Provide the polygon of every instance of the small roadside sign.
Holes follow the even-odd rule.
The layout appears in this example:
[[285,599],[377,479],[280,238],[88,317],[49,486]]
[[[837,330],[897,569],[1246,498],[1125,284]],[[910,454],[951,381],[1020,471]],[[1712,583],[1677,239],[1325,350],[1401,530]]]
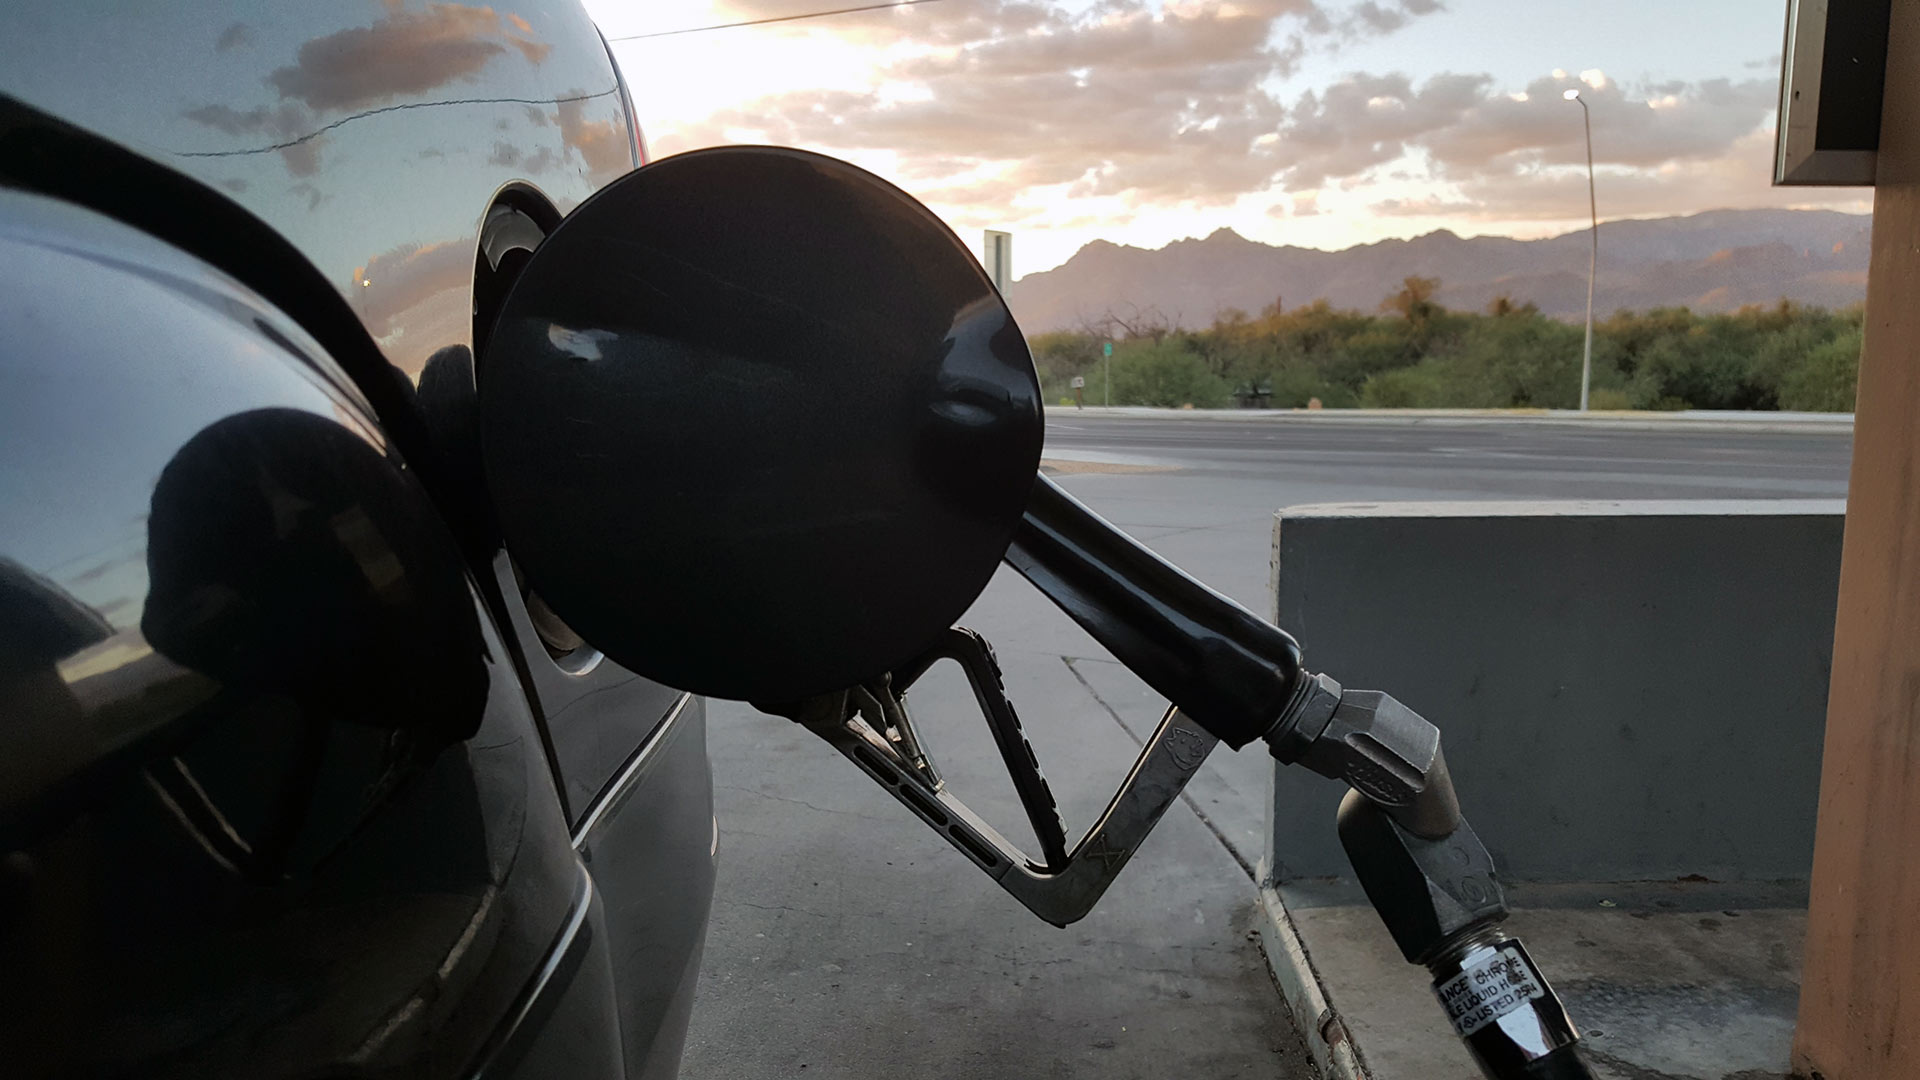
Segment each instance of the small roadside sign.
[[1005,231],[985,230],[983,245],[983,265],[996,289],[1004,295],[1012,280],[1011,267],[1011,234]]
[[1071,388],[1076,390],[1084,388],[1085,384],[1085,380],[1084,376],[1073,376],[1071,380]]
[[1103,342],[1103,356],[1110,357],[1113,353],[1113,346],[1111,342]]

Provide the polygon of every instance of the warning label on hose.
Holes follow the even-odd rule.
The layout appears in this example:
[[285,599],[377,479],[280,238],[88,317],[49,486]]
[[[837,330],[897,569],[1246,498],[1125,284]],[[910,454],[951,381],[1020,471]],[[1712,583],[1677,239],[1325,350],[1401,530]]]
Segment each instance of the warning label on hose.
[[1459,1036],[1468,1036],[1531,1000],[1545,997],[1546,993],[1538,977],[1516,948],[1510,945],[1481,954],[1454,976],[1433,988]]

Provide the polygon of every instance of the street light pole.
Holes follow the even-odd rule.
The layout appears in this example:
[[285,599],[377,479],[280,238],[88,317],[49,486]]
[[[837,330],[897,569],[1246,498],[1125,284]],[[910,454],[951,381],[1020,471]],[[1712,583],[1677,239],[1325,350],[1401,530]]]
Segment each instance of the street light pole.
[[1597,203],[1595,189],[1590,114],[1589,108],[1578,89],[1569,89],[1563,95],[1565,99],[1577,102],[1583,111],[1589,181],[1591,231],[1591,243],[1584,346],[1579,405],[1580,411],[1587,411],[1589,407],[1593,334],[1593,302],[1595,275],[1597,266]]

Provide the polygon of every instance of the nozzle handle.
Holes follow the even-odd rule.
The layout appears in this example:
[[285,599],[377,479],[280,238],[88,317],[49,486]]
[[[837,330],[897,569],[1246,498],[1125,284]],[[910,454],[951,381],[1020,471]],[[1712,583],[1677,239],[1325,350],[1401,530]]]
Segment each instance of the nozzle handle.
[[1245,608],[1186,574],[1093,512],[1044,475],[1040,475],[1005,559],[1138,676],[1211,734],[1236,749],[1264,736],[1282,716],[1302,682],[1301,651],[1295,639]]

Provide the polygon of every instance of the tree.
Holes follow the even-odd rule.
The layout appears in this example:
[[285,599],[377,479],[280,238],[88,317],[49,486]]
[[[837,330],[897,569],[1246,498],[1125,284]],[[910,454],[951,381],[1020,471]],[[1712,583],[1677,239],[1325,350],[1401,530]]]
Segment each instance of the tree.
[[1423,325],[1442,309],[1433,299],[1441,284],[1440,279],[1416,276],[1409,276],[1404,279],[1401,289],[1382,300],[1381,310],[1396,312],[1416,326]]
[[1360,402],[1364,408],[1410,408],[1433,407],[1439,404],[1437,371],[1423,367],[1410,367],[1386,371],[1369,377],[1361,387]]
[[1130,301],[1116,307],[1109,307],[1099,317],[1091,319],[1081,316],[1078,329],[1107,340],[1126,341],[1146,339],[1158,343],[1176,330],[1179,320],[1177,315],[1169,319],[1157,306],[1142,307]]
[[1539,314],[1537,305],[1530,301],[1517,305],[1509,294],[1502,293],[1494,296],[1485,309],[1488,315],[1497,318],[1504,318],[1512,316],[1531,316]]
[[1028,343],[1042,387],[1043,400],[1052,402],[1072,398],[1071,378],[1076,375],[1083,375],[1096,366],[1102,357],[1103,339],[1081,331],[1056,331],[1032,336]]
[[1230,404],[1232,388],[1221,378],[1209,371],[1203,358],[1174,341],[1156,343],[1143,342],[1130,344],[1116,351],[1111,369],[1114,404],[1174,407],[1220,408]]
[[[1577,400],[1581,329],[1505,294],[1493,297],[1482,313],[1449,311],[1436,302],[1437,278],[1408,277],[1375,314],[1336,309],[1323,299],[1287,311],[1278,297],[1255,316],[1223,309],[1206,329],[1182,329],[1153,309],[1131,308],[1074,332],[1036,336],[1030,344],[1049,401],[1068,395],[1067,379],[1098,364],[1102,343],[1117,337],[1122,343],[1114,358],[1114,401],[1122,403],[1201,406],[1228,403],[1235,388],[1270,389],[1272,405],[1297,408],[1318,397],[1328,408],[1354,405],[1456,407],[1572,407]],[[1847,409],[1852,407],[1863,316],[1859,306],[1836,311],[1783,302],[1704,316],[1679,306],[1642,312],[1618,311],[1594,327],[1594,403],[1645,409]]]
[[1809,411],[1852,411],[1855,407],[1857,373],[1863,338],[1861,327],[1855,326],[1810,352],[1784,374],[1780,394],[1780,405],[1783,409]]
[[[1530,407],[1573,408],[1578,402],[1579,361],[1582,327],[1517,309],[1504,315],[1473,319],[1450,354],[1439,362],[1446,372],[1447,404],[1475,407]],[[1607,382],[1611,371],[1598,371],[1596,381]]]

